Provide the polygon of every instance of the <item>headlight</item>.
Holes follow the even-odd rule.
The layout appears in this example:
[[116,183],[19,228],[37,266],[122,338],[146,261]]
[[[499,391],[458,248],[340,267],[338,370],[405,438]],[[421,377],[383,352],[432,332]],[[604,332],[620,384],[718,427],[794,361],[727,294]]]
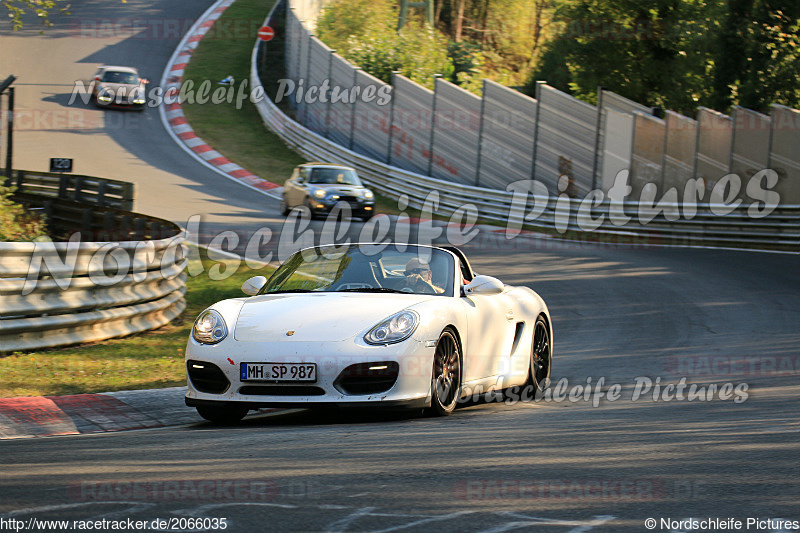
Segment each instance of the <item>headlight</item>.
[[323,198],[326,196],[326,191],[323,189],[316,189],[313,193],[315,197],[322,199]]
[[374,196],[373,192],[369,190],[365,190],[363,195],[365,199],[372,199]]
[[204,344],[216,344],[223,340],[227,335],[227,329],[224,321],[221,315],[216,310],[205,310],[199,316],[195,322],[193,327],[192,334],[193,338],[197,341]]
[[112,97],[109,93],[105,92],[98,94],[98,100],[102,102],[111,102],[113,98]]
[[415,311],[407,310],[398,313],[388,318],[372,328],[364,337],[365,341],[370,344],[388,344],[400,342],[411,336],[415,330],[419,322],[419,317]]
[[133,103],[138,105],[147,103],[146,102],[146,100],[144,97],[138,96],[133,100]]

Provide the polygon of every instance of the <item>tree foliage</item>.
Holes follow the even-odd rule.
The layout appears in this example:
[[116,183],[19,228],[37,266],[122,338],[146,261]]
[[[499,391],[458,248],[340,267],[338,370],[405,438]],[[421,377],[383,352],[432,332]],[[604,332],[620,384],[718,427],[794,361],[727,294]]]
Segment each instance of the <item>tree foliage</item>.
[[558,30],[554,38],[548,42],[542,60],[534,74],[534,80],[541,79],[586,101],[595,101],[598,86],[603,86],[635,101],[678,110],[694,109],[706,95],[707,77],[714,64],[707,52],[710,44],[705,36],[715,32],[720,6],[711,0],[657,0],[646,2],[630,2],[626,0],[566,0],[554,14]]
[[420,84],[432,88],[434,74],[441,74],[450,80],[455,70],[448,56],[447,40],[432,28],[411,17],[412,22],[400,31],[396,31],[397,23],[397,14],[394,4],[387,0],[336,0],[327,6],[317,23],[317,31],[320,39],[344,57],[356,64],[372,75],[387,83],[391,83],[391,72],[397,71]]
[[800,77],[797,70],[800,65],[800,4],[795,0],[731,0],[717,42],[718,67],[714,73],[711,105],[718,109],[726,109],[731,105],[739,105],[759,110],[766,111],[772,102],[794,107],[800,107]]
[[40,22],[43,27],[49,27],[53,25],[50,19],[53,12],[68,13],[69,5],[58,7],[62,0],[0,0],[0,4],[8,13],[8,18],[14,31],[21,29],[24,25],[23,20],[24,16],[29,13],[35,14],[39,18]]
[[638,2],[627,0],[563,0],[554,13],[554,37],[548,41],[526,89],[532,95],[536,80],[542,80],[581,99],[594,103],[598,86],[602,86],[643,104],[675,110],[691,116],[701,104],[725,112],[734,104],[766,112],[771,102],[796,107],[800,101],[800,78],[796,72],[800,60],[800,38],[798,34],[799,3],[795,0],[653,0]]

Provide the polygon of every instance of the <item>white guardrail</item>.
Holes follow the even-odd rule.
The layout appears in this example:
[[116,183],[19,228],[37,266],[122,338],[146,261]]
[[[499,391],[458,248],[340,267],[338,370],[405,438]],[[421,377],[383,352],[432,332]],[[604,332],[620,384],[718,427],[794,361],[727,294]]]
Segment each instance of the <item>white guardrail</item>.
[[[692,216],[686,215],[681,204],[665,204],[667,213],[659,213],[643,224],[639,222],[639,202],[629,201],[612,204],[607,200],[594,205],[590,199],[561,199],[560,209],[554,197],[528,195],[526,203],[512,203],[514,192],[476,187],[437,179],[400,169],[361,155],[331,141],[304,127],[286,115],[268,98],[263,98],[256,104],[264,124],[292,148],[309,160],[339,163],[354,167],[368,184],[386,196],[397,199],[406,194],[411,207],[421,209],[432,190],[439,192],[437,214],[449,214],[468,205],[474,206],[480,219],[489,220],[519,227],[525,215],[536,206],[542,211],[532,220],[524,220],[524,226],[552,231],[557,224],[579,238],[584,233],[587,240],[593,240],[589,233],[606,240],[640,237],[651,243],[712,246],[739,246],[800,251],[800,206],[780,206],[763,218],[753,218],[748,210],[754,203],[757,209],[760,203],[743,201],[739,207],[706,203],[696,205]],[[259,42],[255,43],[251,58],[251,87],[263,86],[258,71]],[[622,213],[633,218],[623,225],[618,225]],[[264,22],[269,25],[275,8]],[[675,221],[673,213],[682,214]]]
[[155,328],[166,324],[178,316],[185,307],[185,276],[182,265],[184,236],[153,241],[110,242],[85,242],[78,245],[67,242],[43,243],[0,243],[0,353],[34,349],[102,340]]
[[[85,196],[80,203],[58,197],[52,189],[40,190],[43,178],[37,174],[19,172],[19,201],[46,211],[56,230],[67,230],[72,234],[70,242],[0,242],[0,354],[102,340],[161,327],[177,317],[185,308],[186,275],[183,271],[186,254],[184,233],[174,223],[123,210],[101,206],[105,201],[102,195]],[[119,241],[100,242],[93,240],[94,235],[116,235]],[[114,183],[103,183],[101,189],[111,187]],[[102,178],[86,178],[101,182]]]

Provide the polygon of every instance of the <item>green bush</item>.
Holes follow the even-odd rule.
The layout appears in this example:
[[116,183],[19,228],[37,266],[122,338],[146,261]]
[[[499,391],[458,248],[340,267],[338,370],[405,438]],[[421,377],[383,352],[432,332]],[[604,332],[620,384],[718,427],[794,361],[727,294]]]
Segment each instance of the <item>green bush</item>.
[[47,234],[47,230],[45,221],[43,217],[29,213],[24,207],[12,201],[10,196],[14,193],[14,189],[0,186],[0,242],[18,242],[29,241]]
[[393,4],[384,0],[334,0],[325,7],[317,22],[317,34],[320,39],[345,58],[351,47],[351,42],[356,42],[364,36],[373,34],[377,32],[383,32],[397,24],[397,10]]
[[326,7],[317,24],[317,31],[320,39],[342,56],[384,82],[391,83],[391,73],[396,71],[422,85],[433,89],[433,74],[440,74],[448,80],[452,78],[455,69],[448,56],[448,44],[446,39],[429,26],[424,26],[413,20],[400,31],[396,31],[397,12],[393,4],[384,0],[336,0]]

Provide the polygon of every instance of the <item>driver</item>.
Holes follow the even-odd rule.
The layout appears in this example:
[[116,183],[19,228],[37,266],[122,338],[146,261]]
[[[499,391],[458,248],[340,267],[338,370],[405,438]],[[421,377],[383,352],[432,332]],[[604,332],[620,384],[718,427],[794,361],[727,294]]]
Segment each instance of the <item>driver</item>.
[[445,290],[437,286],[432,283],[432,272],[428,263],[425,261],[415,257],[408,262],[405,269],[405,287],[416,293],[429,293],[441,294]]

